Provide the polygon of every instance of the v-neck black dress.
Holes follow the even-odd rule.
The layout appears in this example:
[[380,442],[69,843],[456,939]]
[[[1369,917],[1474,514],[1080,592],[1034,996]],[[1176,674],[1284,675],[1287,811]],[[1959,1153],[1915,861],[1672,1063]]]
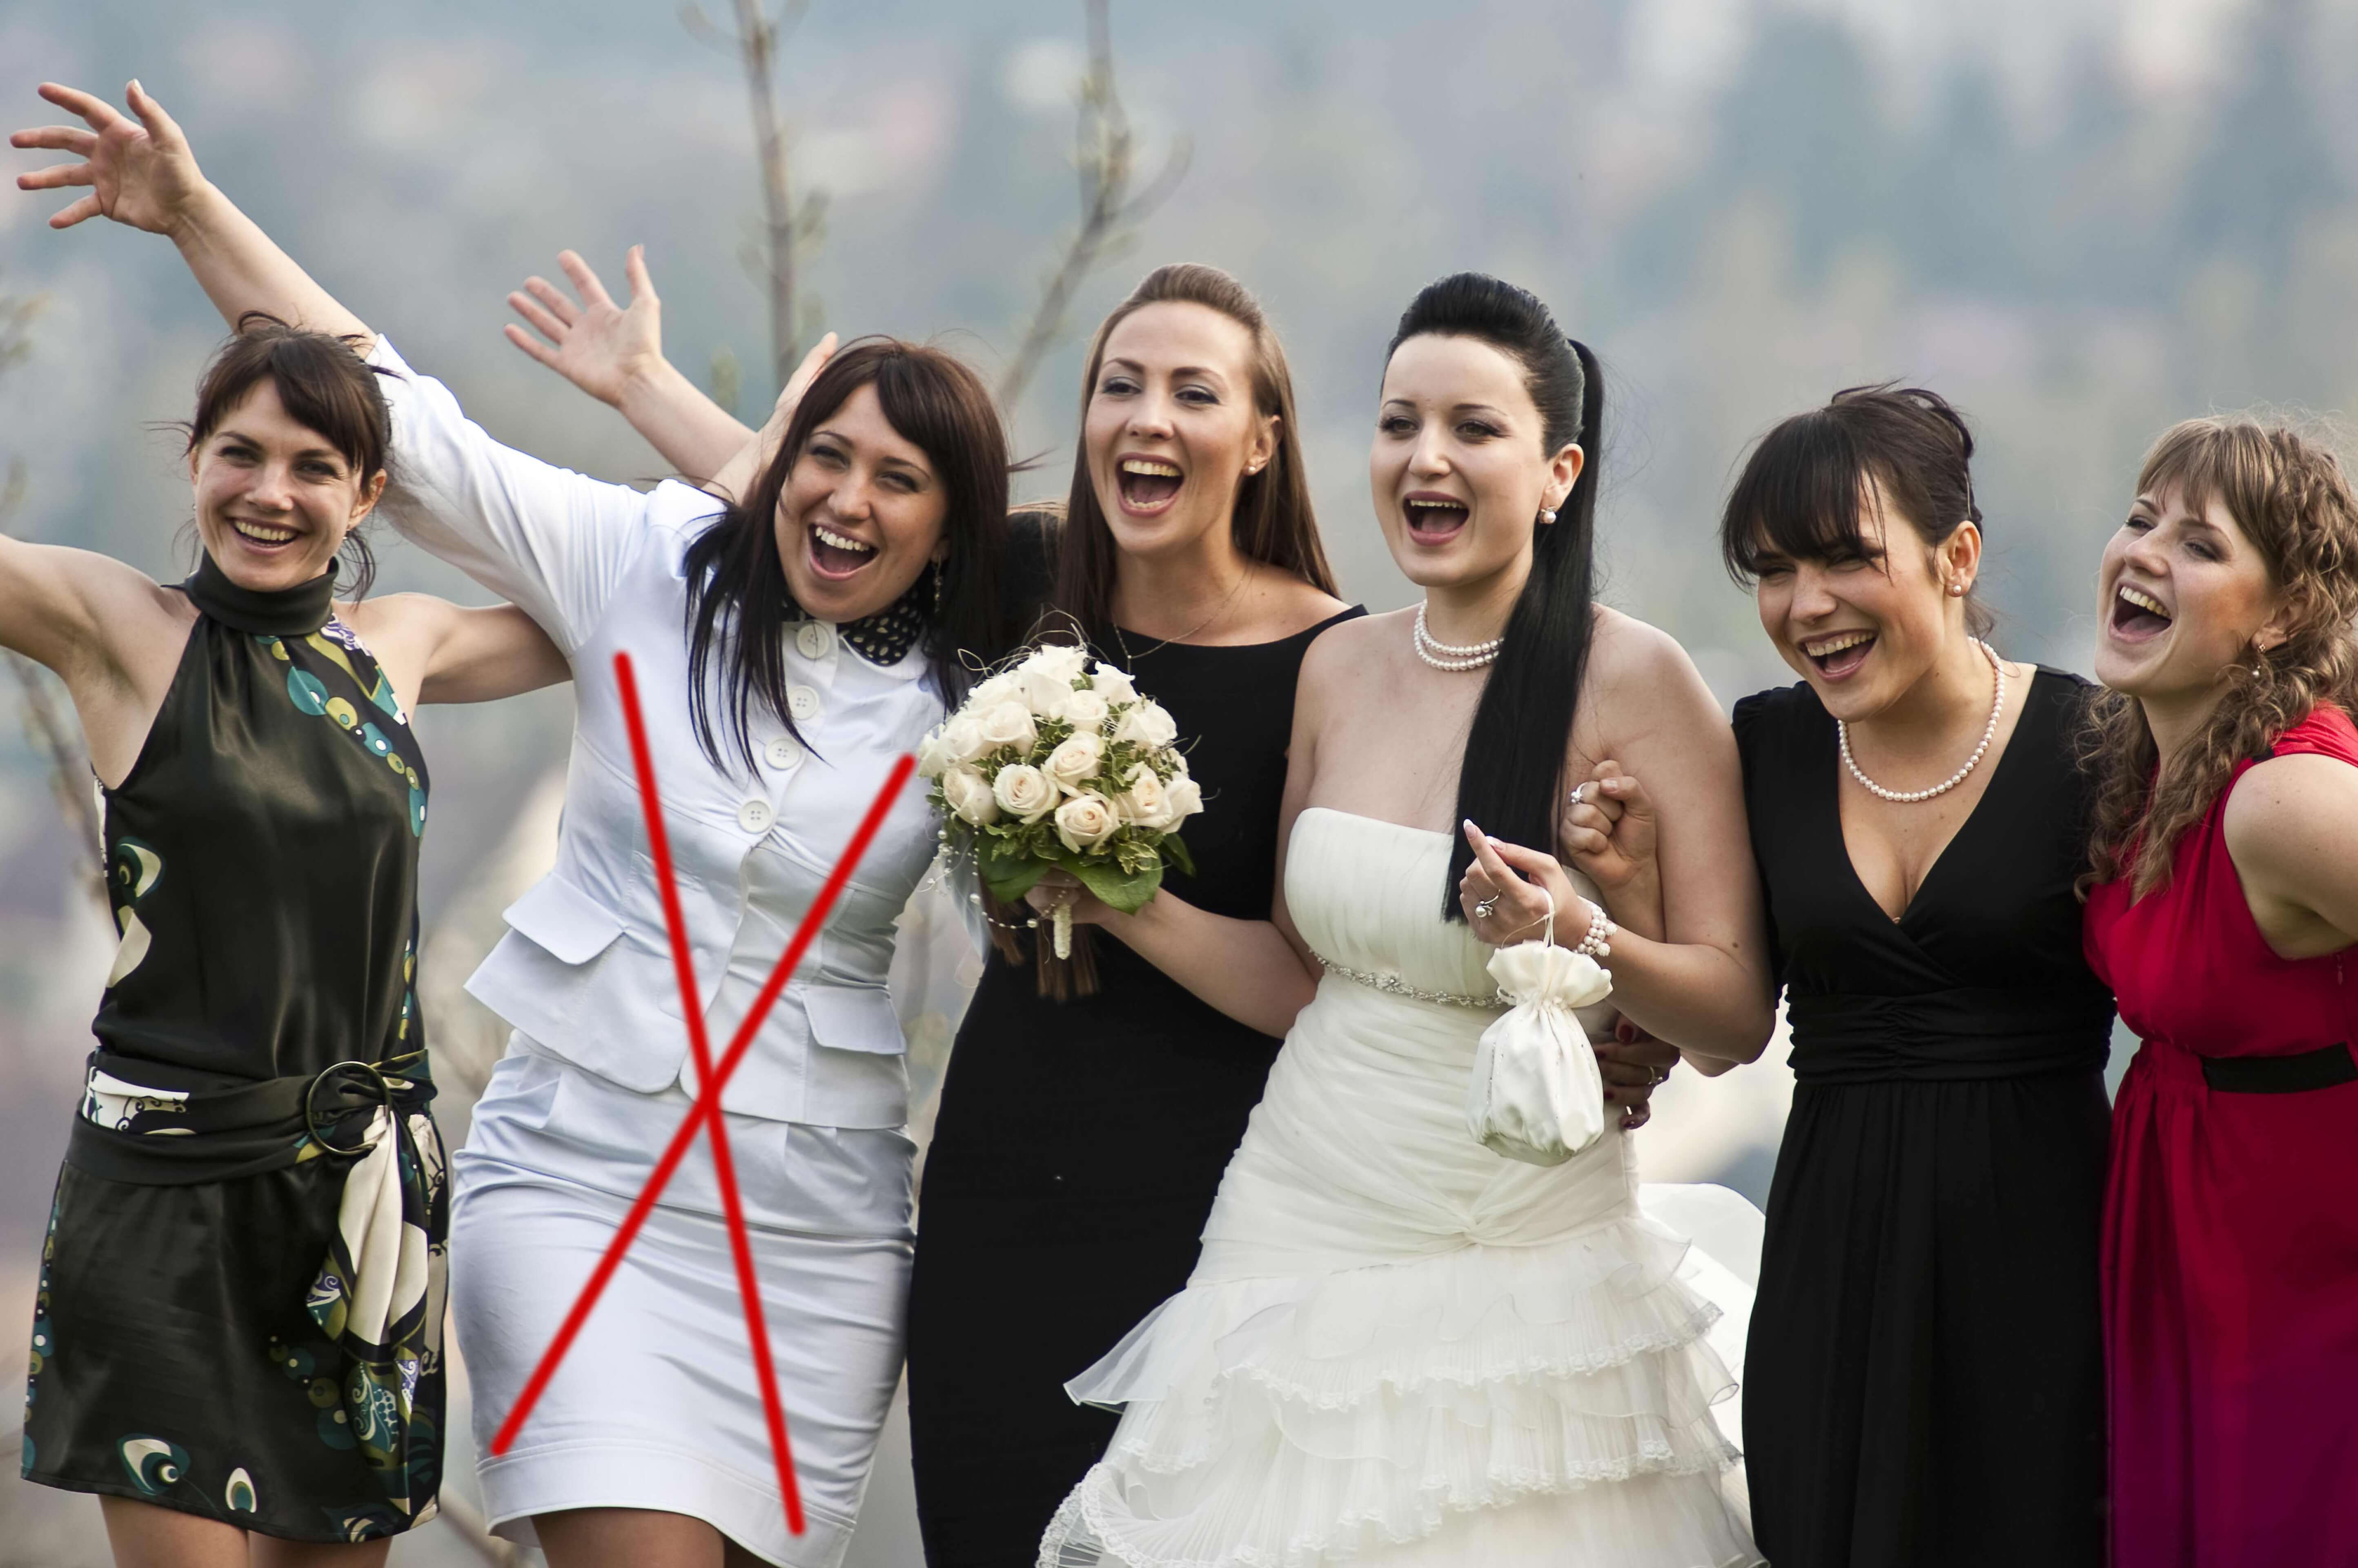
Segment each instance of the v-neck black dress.
[[2041,668],[1980,801],[1895,922],[1856,876],[1841,828],[1835,724],[1806,684],[1752,696],[1735,708],[1752,839],[1771,925],[1773,968],[1788,998],[1796,1089],[1774,1175],[1744,1388],[1745,1445],[1758,1544],[1777,1568],[2099,1564],[2104,1552],[2104,1435],[2096,1256],[2110,1116],[2103,1083],[2114,1004],[2083,961],[2074,879],[2085,863],[2088,788],[2072,747],[2087,689],[2074,676]]
[[[1061,1003],[1038,997],[1032,968],[991,958],[955,1041],[924,1176],[909,1317],[908,1386],[917,1507],[928,1568],[1030,1568],[1054,1511],[1104,1452],[1119,1421],[1112,1411],[1076,1405],[1063,1390],[1189,1278],[1210,1207],[1282,1044],[1221,1014],[1119,942],[1098,935],[1098,993]],[[1299,667],[1313,640],[1357,608],[1277,643],[1225,647],[1118,636],[1101,649],[1173,714],[1206,805],[1184,829],[1196,873],[1167,872],[1167,892],[1232,919],[1268,919],[1277,886],[1278,829]]]

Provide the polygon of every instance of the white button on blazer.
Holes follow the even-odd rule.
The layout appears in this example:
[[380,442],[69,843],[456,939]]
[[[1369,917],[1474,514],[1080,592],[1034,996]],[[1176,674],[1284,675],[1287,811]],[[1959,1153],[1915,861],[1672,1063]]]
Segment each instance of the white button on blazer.
[[[551,466],[492,440],[439,383],[414,374],[383,337],[371,356],[394,413],[392,478],[382,510],[402,534],[532,614],[572,664],[577,713],[556,869],[505,913],[510,930],[469,982],[469,990],[545,1050],[638,1092],[697,1085],[612,665],[615,653],[628,651],[642,699],[698,986],[716,1059],[892,767],[942,719],[942,698],[922,652],[883,670],[851,654],[823,622],[793,629],[784,650],[806,751],[756,708],[752,746],[769,767],[711,763],[691,724],[683,550],[721,510],[713,496],[675,481],[644,493]],[[849,1127],[897,1127],[906,1119],[905,1045],[885,988],[896,918],[932,861],[936,830],[920,781],[912,780],[724,1095],[726,1108],[766,1119]]]

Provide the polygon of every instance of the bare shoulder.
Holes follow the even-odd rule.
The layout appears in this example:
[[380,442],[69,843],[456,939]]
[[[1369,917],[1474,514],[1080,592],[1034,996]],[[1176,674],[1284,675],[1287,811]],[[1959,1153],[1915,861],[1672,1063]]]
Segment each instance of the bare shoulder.
[[1329,685],[1366,674],[1371,661],[1384,658],[1395,640],[1404,640],[1407,611],[1359,616],[1329,626],[1313,640],[1303,660],[1301,679],[1305,691],[1315,682]]
[[2331,756],[2300,753],[2264,760],[2248,770],[2231,791],[2222,819],[2230,854],[2239,865],[2292,870],[2315,858],[2345,854],[2358,844],[2358,768]]
[[1336,597],[1288,573],[1271,572],[1276,580],[1268,605],[1268,615],[1279,629],[1273,641],[1300,634],[1346,611],[1350,606]]
[[1603,708],[1685,719],[1704,708],[1716,712],[1717,705],[1685,649],[1667,632],[1617,611],[1599,606],[1589,656],[1585,697]]

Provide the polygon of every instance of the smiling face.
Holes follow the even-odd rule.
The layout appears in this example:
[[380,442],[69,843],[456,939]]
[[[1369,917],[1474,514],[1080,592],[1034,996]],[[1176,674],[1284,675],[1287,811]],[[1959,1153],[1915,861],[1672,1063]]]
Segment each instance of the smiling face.
[[1528,571],[1534,522],[1541,509],[1560,509],[1581,472],[1585,454],[1574,444],[1549,452],[1524,368],[1513,356],[1486,342],[1465,337],[1420,335],[1401,342],[1386,369],[1370,460],[1371,496],[1386,541],[1402,572],[1420,586],[1474,584],[1509,571]]
[[925,452],[892,426],[872,384],[862,384],[813,428],[781,492],[776,515],[777,546],[789,588],[805,614],[832,622],[848,622],[885,610],[908,591],[928,563],[946,554],[946,489]]
[[1166,301],[1141,306],[1116,324],[1107,337],[1085,414],[1084,449],[1095,497],[1119,547],[1134,554],[1152,555],[1197,546],[1209,532],[1230,525],[1239,481],[1266,466],[1277,447],[1277,418],[1259,412],[1254,391],[1252,334],[1243,324],[1221,312],[1192,302]]
[[275,381],[265,375],[189,455],[197,524],[203,547],[226,576],[243,589],[271,592],[308,583],[326,572],[348,534],[371,511],[386,481],[384,472],[362,476],[332,442],[287,414]]
[[1916,686],[1965,631],[1962,597],[1950,592],[1950,584],[1970,585],[1978,562],[1979,529],[1962,523],[1938,548],[1928,548],[1914,525],[1893,513],[1872,484],[1862,500],[1857,552],[1826,559],[1793,560],[1763,549],[1757,557],[1756,601],[1762,626],[1787,664],[1808,681],[1832,716],[1854,723],[1881,712]]
[[2137,498],[2127,519],[2105,546],[2100,576],[2100,630],[2094,670],[2103,685],[2147,701],[2204,700],[2218,692],[2225,667],[2252,659],[2255,643],[2266,648],[2282,640],[2283,600],[2262,555],[2220,499],[2213,497],[2199,512],[2189,505],[2182,487],[2173,484]]

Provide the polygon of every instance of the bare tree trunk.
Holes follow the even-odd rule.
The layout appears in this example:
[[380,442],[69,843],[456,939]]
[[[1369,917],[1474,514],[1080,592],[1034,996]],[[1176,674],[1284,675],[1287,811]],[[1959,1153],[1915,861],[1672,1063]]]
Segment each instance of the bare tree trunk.
[[1190,148],[1184,137],[1175,141],[1165,165],[1147,187],[1133,197],[1129,190],[1135,170],[1135,140],[1116,88],[1108,0],[1083,0],[1090,59],[1080,85],[1076,157],[1082,216],[1060,262],[1044,283],[1042,298],[999,385],[1001,405],[1011,409],[1062,332],[1074,297],[1083,280],[1130,240],[1127,230],[1164,201],[1186,171]]
[[[746,73],[765,210],[765,253],[774,375],[782,387],[800,358],[795,305],[796,222],[792,198],[787,143],[775,93],[774,65],[783,27],[766,15],[761,0],[734,0],[738,27],[738,50]],[[801,13],[802,4],[791,5],[784,19],[787,27]]]

